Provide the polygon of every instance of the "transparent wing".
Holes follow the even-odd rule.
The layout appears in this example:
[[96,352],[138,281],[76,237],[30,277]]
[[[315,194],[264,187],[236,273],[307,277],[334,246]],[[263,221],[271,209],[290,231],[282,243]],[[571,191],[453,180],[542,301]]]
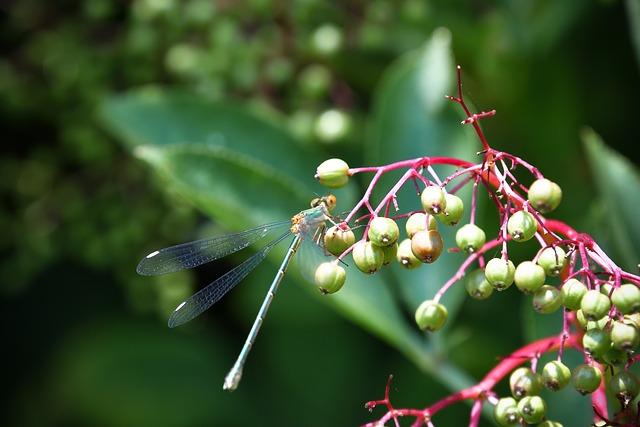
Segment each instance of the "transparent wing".
[[151,253],[141,260],[136,269],[140,275],[159,275],[196,267],[243,249],[251,245],[267,235],[272,230],[281,228],[290,224],[289,219],[264,225],[237,233],[223,235],[181,244],[158,250]]
[[205,311],[218,301],[241,281],[258,265],[263,261],[269,252],[274,246],[285,238],[290,235],[290,231],[282,235],[270,243],[241,264],[234,268],[205,287],[180,304],[171,315],[167,324],[171,328],[181,325],[193,319]]
[[323,244],[323,238],[325,227],[320,226],[311,233],[304,234],[303,238],[297,259],[298,266],[304,278],[311,283],[314,283],[314,277],[316,269],[321,263],[335,259],[333,255],[325,251]]

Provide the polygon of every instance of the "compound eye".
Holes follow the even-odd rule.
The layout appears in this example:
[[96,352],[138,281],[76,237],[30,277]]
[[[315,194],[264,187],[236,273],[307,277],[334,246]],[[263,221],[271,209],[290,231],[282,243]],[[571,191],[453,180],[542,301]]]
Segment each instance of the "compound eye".
[[334,208],[337,202],[336,197],[332,194],[330,194],[325,197],[325,202],[327,206],[328,209],[331,210]]

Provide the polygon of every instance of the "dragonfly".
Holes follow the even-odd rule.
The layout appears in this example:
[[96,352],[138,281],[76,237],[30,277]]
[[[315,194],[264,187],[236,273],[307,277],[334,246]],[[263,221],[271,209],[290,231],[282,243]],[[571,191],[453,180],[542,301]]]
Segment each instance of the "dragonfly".
[[[240,282],[265,259],[268,253],[279,243],[292,235],[294,236],[265,297],[243,346],[236,361],[224,380],[223,389],[231,391],[236,389],[240,382],[244,365],[266,316],[267,312],[291,261],[300,247],[307,248],[308,263],[318,265],[318,258],[330,256],[317,248],[322,245],[322,237],[327,222],[336,223],[331,213],[336,204],[336,197],[330,194],[312,200],[310,209],[304,210],[295,215],[289,220],[270,223],[240,232],[203,239],[177,245],[154,251],[141,260],[137,267],[137,274],[148,276],[161,275],[196,267],[221,258],[243,249],[257,242],[275,230],[288,229],[269,242],[264,247],[242,263],[225,274],[221,276],[177,306],[170,316],[168,326],[172,328],[183,324],[197,317],[217,302]],[[302,268],[307,275],[316,269]]]

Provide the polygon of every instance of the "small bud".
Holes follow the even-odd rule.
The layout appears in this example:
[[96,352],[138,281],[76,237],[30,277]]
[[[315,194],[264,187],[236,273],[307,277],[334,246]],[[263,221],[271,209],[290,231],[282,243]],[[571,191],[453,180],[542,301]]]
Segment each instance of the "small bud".
[[387,265],[391,263],[391,261],[395,259],[397,254],[397,251],[399,246],[397,242],[396,242],[391,245],[383,247],[382,248],[384,260],[383,258],[383,265]]
[[479,227],[474,224],[465,224],[456,232],[456,243],[460,249],[468,253],[473,253],[480,249],[486,243],[486,236],[484,231]]
[[548,276],[557,276],[561,272],[565,265],[566,259],[566,254],[564,250],[560,247],[545,247],[540,253],[538,257],[537,263],[543,268]]
[[416,322],[420,329],[431,332],[436,331],[442,328],[446,322],[448,314],[447,310],[445,306],[432,300],[426,300],[416,309],[415,318]]
[[375,217],[370,223],[368,231],[368,239],[374,244],[381,247],[392,245],[397,242],[399,235],[399,229],[395,221],[389,218],[383,217]]
[[539,396],[527,396],[520,400],[517,405],[519,413],[522,415],[523,420],[527,423],[532,424],[540,422],[544,419],[546,412],[546,404],[544,400]]
[[446,208],[436,216],[440,221],[447,225],[453,226],[457,224],[462,217],[464,212],[464,204],[462,200],[457,196],[452,194],[446,193],[445,196],[445,202]]
[[528,199],[531,205],[538,211],[542,213],[550,212],[556,209],[560,203],[562,198],[562,190],[557,184],[547,179],[538,179],[532,183],[528,191]]
[[514,280],[515,267],[512,261],[506,261],[500,258],[493,258],[486,264],[485,271],[485,276],[487,280],[496,290],[501,291],[506,289],[511,286]]
[[537,222],[534,216],[530,213],[521,209],[509,217],[507,224],[507,231],[514,241],[523,242],[531,239],[535,234],[537,230]]
[[640,336],[638,330],[634,324],[618,321],[614,321],[611,330],[611,342],[614,347],[621,350],[630,351],[634,350],[638,345],[640,341]]
[[421,231],[416,233],[411,239],[411,248],[415,256],[424,263],[432,263],[438,259],[444,247],[444,243],[440,233],[436,230],[431,230],[429,231]]
[[611,338],[609,332],[603,329],[598,329],[594,328],[587,331],[583,336],[582,341],[585,352],[598,360],[608,351],[611,346]]
[[581,301],[583,297],[586,293],[588,289],[583,283],[576,279],[573,278],[566,281],[562,286],[561,290],[563,297],[563,303],[566,308],[570,310],[576,310],[580,308]]
[[637,379],[633,373],[629,371],[622,370],[610,378],[609,383],[609,389],[616,397],[624,408],[628,406],[631,401],[633,401],[640,391],[640,386]]
[[337,292],[344,285],[346,278],[346,272],[342,266],[338,265],[336,261],[324,262],[317,267],[314,277],[316,286],[317,286],[322,294],[331,294]]
[[323,162],[318,166],[315,177],[323,185],[330,188],[337,188],[342,187],[347,184],[349,176],[349,166],[344,160],[333,158]]
[[581,301],[581,306],[582,313],[587,321],[597,321],[607,315],[610,309],[610,299],[605,295],[596,290],[589,290],[584,295]]
[[467,292],[471,297],[475,299],[482,300],[488,298],[492,293],[494,288],[486,279],[484,271],[481,269],[477,269],[469,273],[465,281],[465,288]]
[[413,253],[411,246],[411,239],[404,239],[400,244],[397,250],[396,257],[399,263],[404,267],[408,269],[414,269],[423,264]]
[[405,227],[406,232],[408,237],[411,238],[419,231],[428,230],[437,230],[437,221],[433,215],[428,215],[424,213],[413,213],[407,220]]
[[425,211],[433,215],[438,214],[446,209],[446,199],[445,194],[441,187],[435,185],[431,185],[426,187],[421,194],[421,199],[422,205]]
[[571,378],[571,372],[569,368],[560,361],[550,361],[543,366],[542,376],[544,385],[550,390],[557,391],[565,387],[569,382]]
[[529,294],[534,293],[541,288],[544,283],[546,276],[543,268],[531,261],[523,261],[515,268],[514,280],[517,287],[523,292]]
[[337,256],[343,253],[344,251],[355,243],[355,236],[352,230],[347,225],[334,225],[327,230],[324,236],[324,245],[326,250],[330,253]]
[[611,296],[611,301],[622,314],[629,314],[638,313],[640,310],[640,289],[635,284],[624,284],[614,290]]
[[521,417],[517,407],[517,401],[511,397],[506,397],[499,400],[494,409],[494,417],[496,421],[500,426],[505,427],[519,426],[521,423]]
[[554,312],[559,309],[562,304],[562,294],[556,287],[548,285],[544,285],[533,295],[533,307],[535,311],[544,314],[548,314]]
[[583,364],[578,366],[573,370],[572,381],[575,389],[580,393],[584,395],[589,394],[596,390],[599,386],[602,378],[602,374],[599,368],[589,365]]
[[516,399],[520,399],[526,396],[536,395],[539,394],[542,387],[541,379],[539,375],[533,372],[530,368],[524,367],[520,367],[512,372],[509,379],[511,392]]
[[365,273],[370,274],[374,273],[382,267],[384,259],[384,254],[381,248],[368,241],[358,241],[353,248],[352,255],[354,262],[359,270]]

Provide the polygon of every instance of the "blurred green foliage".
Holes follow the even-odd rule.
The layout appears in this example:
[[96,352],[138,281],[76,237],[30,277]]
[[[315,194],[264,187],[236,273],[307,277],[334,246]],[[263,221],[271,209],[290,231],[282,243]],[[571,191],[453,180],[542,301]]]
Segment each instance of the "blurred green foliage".
[[[468,130],[459,126],[460,112],[440,96],[453,91],[454,63],[463,64],[466,94],[481,109],[497,108],[498,116],[483,123],[492,144],[529,160],[564,188],[565,199],[556,216],[600,237],[619,262],[632,269],[637,260],[638,160],[634,94],[640,93],[637,62],[638,2],[525,0],[485,2],[418,0],[359,2],[245,0],[237,2],[202,0],[66,1],[11,0],[0,6],[0,86],[4,154],[0,158],[0,282],[8,372],[0,422],[4,425],[196,426],[203,425],[353,425],[372,419],[361,403],[380,396],[388,373],[396,375],[394,397],[400,406],[422,406],[484,374],[500,356],[532,337],[558,332],[560,322],[531,313],[529,300],[514,293],[497,295],[486,302],[469,301],[454,292],[445,300],[455,321],[430,341],[419,335],[407,316],[425,296],[432,294],[461,259],[446,253],[439,264],[410,273],[397,271],[352,283],[333,299],[315,297],[295,274],[287,280],[247,366],[242,386],[233,396],[221,392],[222,379],[241,344],[274,268],[261,267],[246,283],[205,316],[181,330],[167,331],[164,321],[175,304],[242,258],[192,272],[151,279],[135,276],[136,261],[149,250],[197,237],[285,217],[302,208],[318,186],[311,180],[316,163],[327,157],[343,157],[352,165],[377,164],[424,154],[450,154],[471,158],[477,147]],[[585,398],[563,394],[549,408],[558,420],[574,420],[577,405],[588,408]],[[458,407],[442,414],[442,425],[463,425],[468,412]],[[358,182],[339,194],[343,209],[360,191]],[[580,132],[588,124],[631,162],[608,149],[592,131]],[[377,340],[338,316],[329,306],[383,340]],[[515,259],[529,257],[533,245],[514,248]],[[622,198],[619,214],[606,209]],[[496,223],[492,211],[485,212],[487,226]]]

